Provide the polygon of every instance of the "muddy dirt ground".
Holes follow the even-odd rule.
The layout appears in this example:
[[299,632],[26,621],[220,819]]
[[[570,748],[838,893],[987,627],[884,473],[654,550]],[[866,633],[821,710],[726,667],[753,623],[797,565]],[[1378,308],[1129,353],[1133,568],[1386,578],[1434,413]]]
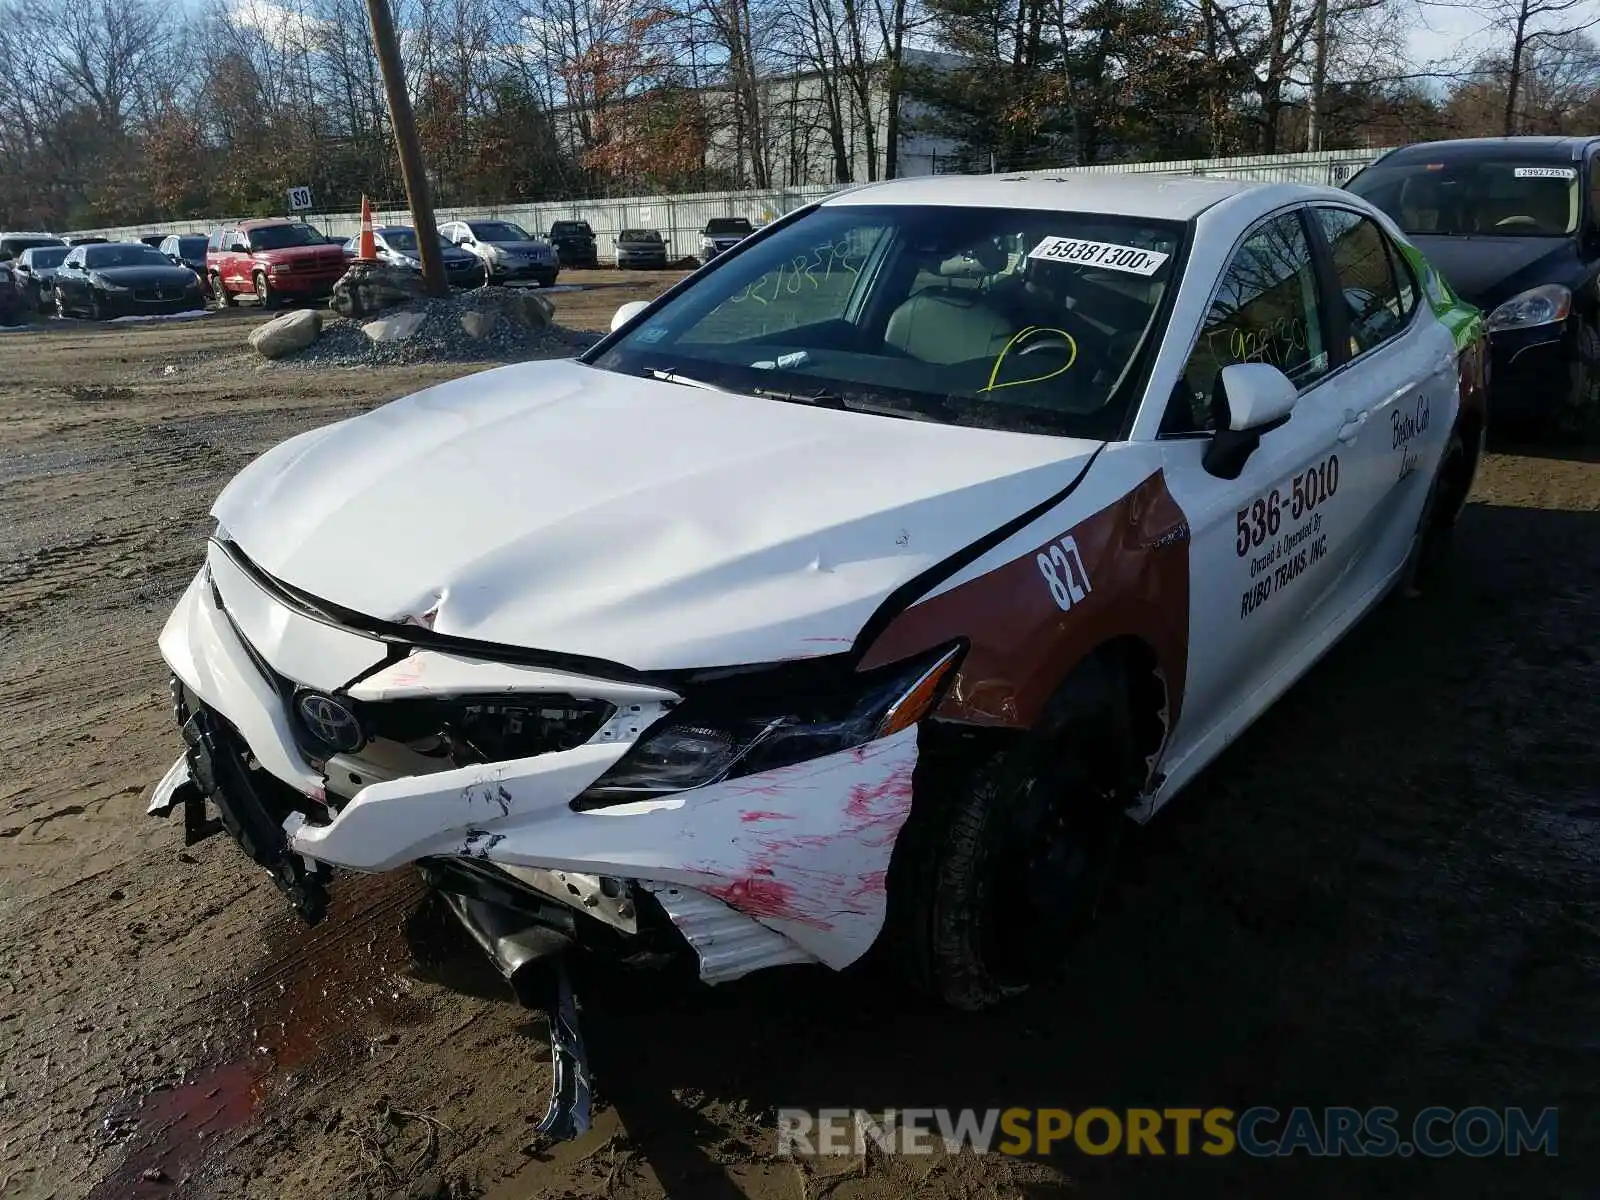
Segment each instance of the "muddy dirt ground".
[[[338,879],[333,916],[309,933],[224,837],[184,850],[180,827],[144,817],[148,789],[179,751],[154,639],[199,556],[209,502],[231,473],[275,441],[474,367],[357,371],[255,370],[240,348],[256,313],[247,308],[190,322],[92,328],[70,322],[0,336],[0,1196],[14,1197],[390,1197],[887,1197],[1600,1196],[1600,658],[1600,468],[1595,455],[1503,448],[1486,461],[1444,579],[1420,600],[1384,605],[1128,848],[1109,910],[1064,980],[999,1013],[965,1018],[918,1007],[873,973],[837,977],[796,969],[711,990],[629,983],[588,990],[585,1016],[602,1102],[592,1133],[554,1148],[533,1135],[549,1083],[545,1031],[406,875]],[[1315,1105],[1559,1107],[1558,1157],[1326,1160],[843,1158],[797,1164],[776,1155],[776,1107]],[[595,272],[595,290],[555,295],[563,323],[602,329],[612,310],[662,279]]]

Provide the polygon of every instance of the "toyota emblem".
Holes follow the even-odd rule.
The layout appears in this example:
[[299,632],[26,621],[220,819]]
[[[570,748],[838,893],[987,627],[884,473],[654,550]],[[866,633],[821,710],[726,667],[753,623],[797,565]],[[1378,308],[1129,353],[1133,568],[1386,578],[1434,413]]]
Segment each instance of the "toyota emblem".
[[367,739],[357,715],[344,703],[324,694],[308,692],[298,696],[296,706],[299,717],[306,729],[317,741],[338,752],[353,753],[361,749]]

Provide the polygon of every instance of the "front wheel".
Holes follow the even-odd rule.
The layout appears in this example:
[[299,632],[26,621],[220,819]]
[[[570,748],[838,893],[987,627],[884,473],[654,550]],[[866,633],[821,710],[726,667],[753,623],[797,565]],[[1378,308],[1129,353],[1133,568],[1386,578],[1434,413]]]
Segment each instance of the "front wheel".
[[230,308],[235,306],[236,302],[234,295],[227,289],[220,274],[214,271],[210,275],[211,288],[220,308]]
[[278,306],[279,296],[264,272],[256,272],[253,277],[255,294],[260,306],[268,309]]
[[91,289],[90,293],[89,316],[94,321],[103,321],[107,319],[107,310],[103,298],[99,292]]
[[55,302],[55,310],[58,318],[63,319],[68,318],[70,314],[64,298],[64,294],[60,289],[56,289],[54,294]]
[[1058,973],[1075,941],[1092,922],[1110,876],[1125,818],[1120,806],[1094,787],[1080,754],[1072,747],[1026,744],[995,753],[958,772],[938,770],[945,790],[924,797],[901,835],[902,846],[890,881],[893,948],[917,989],[954,1008],[972,1011],[991,1007]]

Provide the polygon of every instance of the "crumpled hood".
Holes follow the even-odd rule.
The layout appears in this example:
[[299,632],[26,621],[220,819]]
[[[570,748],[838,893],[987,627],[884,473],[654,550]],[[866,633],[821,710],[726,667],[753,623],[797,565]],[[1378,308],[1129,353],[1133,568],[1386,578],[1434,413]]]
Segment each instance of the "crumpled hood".
[[430,619],[436,632],[522,647],[594,656],[644,670],[754,663],[844,651],[889,591],[1068,485],[1101,443],[951,426],[827,410],[623,376],[569,361],[517,364],[452,381],[281,444],[252,463],[219,496],[212,513],[245,554],[268,573],[317,597],[384,620]]

